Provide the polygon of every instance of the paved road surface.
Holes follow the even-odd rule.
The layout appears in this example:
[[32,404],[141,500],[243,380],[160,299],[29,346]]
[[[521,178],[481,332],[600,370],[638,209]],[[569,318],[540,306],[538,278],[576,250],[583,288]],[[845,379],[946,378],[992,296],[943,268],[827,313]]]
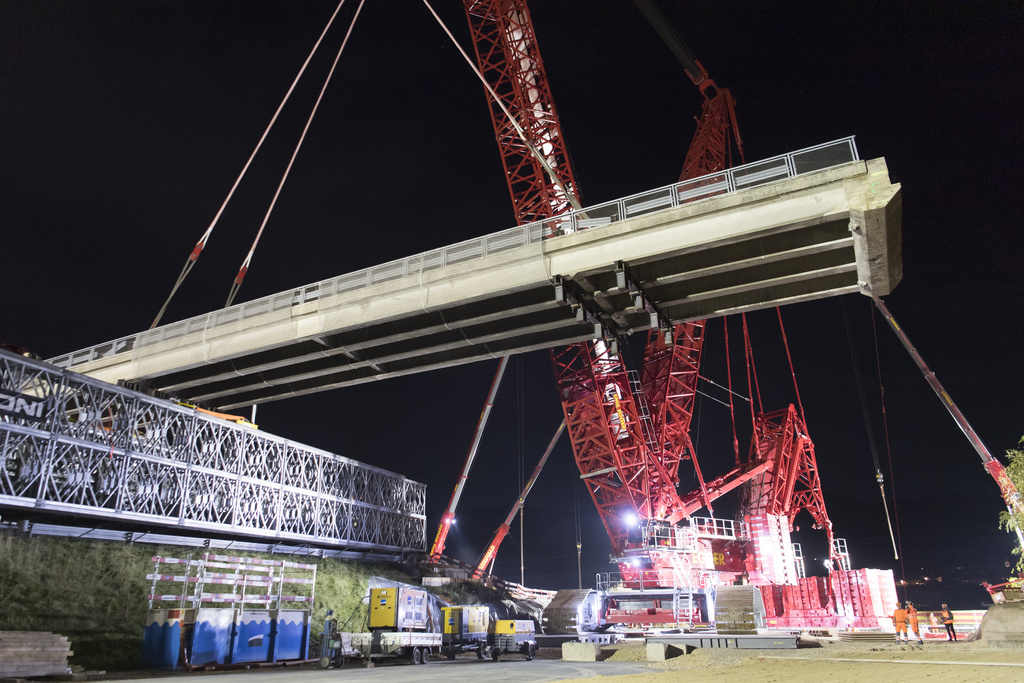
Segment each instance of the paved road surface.
[[[570,678],[588,678],[601,675],[621,675],[651,672],[641,664],[614,662],[581,663],[556,660],[536,659],[530,662],[521,659],[497,662],[478,660],[474,657],[452,661],[432,661],[428,664],[415,666],[405,662],[379,663],[369,670],[354,662],[339,669],[324,670],[314,667],[258,669],[243,671],[217,672],[209,683],[349,683],[378,682],[475,683],[485,679],[490,683],[499,681],[517,683],[543,683]],[[122,678],[118,680],[175,680],[177,676],[172,675],[166,678],[128,679]]]

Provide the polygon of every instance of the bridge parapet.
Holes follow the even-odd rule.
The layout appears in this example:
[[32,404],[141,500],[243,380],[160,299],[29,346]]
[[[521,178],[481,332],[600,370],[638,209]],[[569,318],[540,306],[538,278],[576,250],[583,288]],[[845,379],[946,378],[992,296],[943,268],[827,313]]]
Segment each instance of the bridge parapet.
[[425,486],[394,473],[259,431],[253,427],[204,414],[195,409],[112,385],[0,350],[0,506],[40,513],[91,517],[131,525],[153,526],[313,545],[330,549],[400,552],[425,552]]
[[866,287],[883,297],[902,279],[900,186],[890,182],[884,158],[860,162],[851,137],[453,245],[167,325],[55,359],[54,363],[111,383],[127,382],[204,405],[228,409],[520,353],[631,334],[666,325],[857,292]]
[[102,361],[149,346],[155,346],[201,332],[207,335],[279,314],[292,316],[306,306],[337,296],[351,297],[363,291],[365,300],[378,298],[382,285],[412,277],[421,278],[454,266],[489,268],[494,258],[506,255],[513,266],[540,254],[539,243],[548,238],[572,234],[667,209],[842,165],[859,159],[854,136],[844,138],[670,185],[455,244],[211,312],[52,358],[48,362],[61,368],[75,368],[88,365],[90,372],[107,365]]

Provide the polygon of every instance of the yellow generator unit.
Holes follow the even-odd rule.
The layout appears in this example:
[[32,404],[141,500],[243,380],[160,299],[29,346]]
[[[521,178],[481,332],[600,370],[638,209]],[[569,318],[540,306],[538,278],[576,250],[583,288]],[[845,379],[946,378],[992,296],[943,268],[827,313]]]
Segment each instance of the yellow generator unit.
[[457,653],[467,651],[476,651],[480,659],[484,657],[488,635],[488,628],[490,621],[490,611],[488,607],[479,605],[447,607],[443,608],[443,615],[444,625],[443,629],[442,652],[450,659],[454,659]]
[[397,587],[370,589],[369,630],[424,631],[427,627],[428,606],[426,591]]
[[530,620],[493,620],[490,627],[487,646],[493,661],[499,661],[502,654],[513,653],[522,653],[528,661],[533,659],[536,649],[536,640],[534,622]]

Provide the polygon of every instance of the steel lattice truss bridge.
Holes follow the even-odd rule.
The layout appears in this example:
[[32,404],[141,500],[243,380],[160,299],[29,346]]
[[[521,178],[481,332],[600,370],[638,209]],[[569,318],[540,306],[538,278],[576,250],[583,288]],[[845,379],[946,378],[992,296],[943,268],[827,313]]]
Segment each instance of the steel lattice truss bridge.
[[274,542],[397,557],[425,550],[425,486],[394,473],[258,431],[254,427],[207,415],[193,408],[149,396],[0,350],[0,506],[59,516],[85,517],[137,528],[164,527],[202,535],[242,536]]

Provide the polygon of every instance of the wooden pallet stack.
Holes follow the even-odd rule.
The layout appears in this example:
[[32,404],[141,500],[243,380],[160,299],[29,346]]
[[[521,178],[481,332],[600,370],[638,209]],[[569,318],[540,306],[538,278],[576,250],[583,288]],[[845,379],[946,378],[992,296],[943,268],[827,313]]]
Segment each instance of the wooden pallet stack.
[[29,632],[0,631],[0,678],[11,678],[56,675],[69,674],[67,660],[73,653],[67,638],[50,632]]
[[740,635],[757,635],[757,615],[759,606],[762,616],[764,611],[763,606],[758,604],[760,600],[760,592],[756,586],[748,585],[718,586],[715,607],[715,615],[716,629],[719,634]]
[[873,642],[892,643],[896,642],[895,636],[895,632],[871,631],[839,631],[838,638],[841,642]]

